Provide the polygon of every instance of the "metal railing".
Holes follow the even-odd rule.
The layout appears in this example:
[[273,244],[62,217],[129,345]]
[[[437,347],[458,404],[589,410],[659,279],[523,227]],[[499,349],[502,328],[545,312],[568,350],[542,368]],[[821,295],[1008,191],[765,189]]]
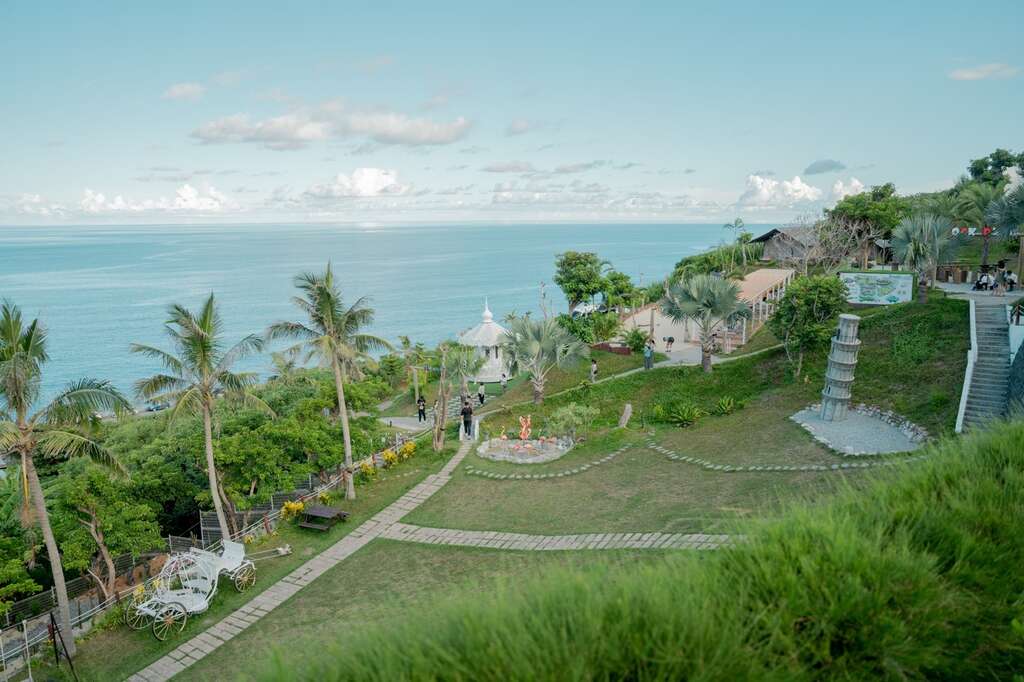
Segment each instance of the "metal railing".
[[955,433],[963,433],[963,423],[973,377],[974,366],[977,360],[978,350],[976,318],[976,304],[974,299],[969,299],[970,337],[970,347],[967,353],[967,362],[955,427]]

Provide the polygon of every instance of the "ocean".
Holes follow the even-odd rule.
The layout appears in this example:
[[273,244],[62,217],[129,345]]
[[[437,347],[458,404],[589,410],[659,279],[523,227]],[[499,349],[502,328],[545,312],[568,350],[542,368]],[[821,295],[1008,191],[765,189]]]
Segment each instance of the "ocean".
[[[370,331],[397,344],[398,334],[432,345],[478,323],[486,297],[497,321],[510,312],[539,311],[541,281],[554,311],[566,310],[565,299],[553,281],[555,255],[568,250],[593,251],[644,285],[665,276],[679,259],[719,244],[732,236],[719,225],[605,224],[381,226],[279,225],[210,226],[0,227],[0,297],[17,303],[28,317],[39,317],[48,328],[51,359],[45,369],[43,396],[51,396],[70,380],[85,377],[110,380],[127,392],[135,381],[160,369],[148,360],[128,352],[132,341],[168,348],[162,325],[171,302],[194,307],[212,291],[217,295],[229,343],[272,322],[299,316],[289,299],[293,294],[292,278],[301,271],[321,271],[330,259],[347,301],[368,295],[377,317]],[[237,369],[269,372],[268,356],[245,359]]]

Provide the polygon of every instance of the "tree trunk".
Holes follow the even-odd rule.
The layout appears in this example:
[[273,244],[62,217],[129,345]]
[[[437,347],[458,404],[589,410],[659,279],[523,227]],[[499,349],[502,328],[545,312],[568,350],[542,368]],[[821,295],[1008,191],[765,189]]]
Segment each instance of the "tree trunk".
[[1019,242],[1018,265],[1017,273],[1018,278],[1024,276],[1024,223],[1018,227],[1019,233]]
[[59,550],[49,520],[42,489],[31,455],[22,454],[22,464],[27,475],[32,503],[35,508],[38,523],[41,530],[49,559],[54,586],[58,604],[58,623],[69,656],[74,656],[76,649],[72,630],[69,600]]
[[981,265],[984,269],[988,264],[988,260],[990,244],[990,236],[982,234],[982,242]]
[[355,490],[353,472],[353,462],[350,430],[344,394],[343,378],[337,357],[332,357],[332,363],[338,404],[344,443],[344,463],[346,471],[346,500],[355,499]]
[[918,303],[923,305],[927,303],[928,291],[928,285],[926,280],[922,274],[919,274],[918,289]]
[[244,525],[239,527],[237,521],[237,509],[226,492],[219,478],[218,477],[217,486],[222,504],[226,509],[225,516],[228,526],[230,537],[235,537]]
[[702,345],[702,368],[704,373],[712,373],[712,350],[710,345]]
[[116,581],[115,568],[113,559],[105,543],[105,539],[98,520],[94,512],[86,509],[78,509],[83,513],[88,515],[90,519],[89,523],[83,522],[83,524],[97,545],[100,557],[105,567],[106,575],[100,582],[100,588],[104,592],[104,598],[109,598],[113,593]]
[[206,465],[210,492],[223,541],[231,541],[230,532],[222,506],[215,464],[213,445],[211,407],[204,398],[203,407],[203,417]]
[[797,358],[796,367],[795,371],[794,376],[799,377],[802,371],[802,365],[804,358],[804,352],[802,348],[798,353]]
[[533,402],[538,405],[542,404],[544,399],[544,394],[545,382],[543,378],[538,380],[531,377],[531,381],[533,389]]
[[447,417],[447,405],[449,396],[447,382],[446,355],[443,354],[442,357],[438,388],[437,408],[434,415],[433,436],[432,444],[434,452],[439,452],[444,449],[445,429],[445,425]]

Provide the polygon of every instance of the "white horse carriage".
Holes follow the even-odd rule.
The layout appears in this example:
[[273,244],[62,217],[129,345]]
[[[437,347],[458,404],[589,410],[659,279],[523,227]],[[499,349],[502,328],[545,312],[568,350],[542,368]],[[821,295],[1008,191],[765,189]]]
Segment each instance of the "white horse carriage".
[[170,634],[183,630],[189,616],[206,612],[216,592],[220,575],[229,577],[240,593],[255,584],[256,573],[254,563],[245,557],[245,546],[240,543],[225,541],[220,554],[193,548],[189,552],[170,555],[156,578],[134,593],[124,612],[125,624],[138,631],[150,626],[155,637],[162,641]]

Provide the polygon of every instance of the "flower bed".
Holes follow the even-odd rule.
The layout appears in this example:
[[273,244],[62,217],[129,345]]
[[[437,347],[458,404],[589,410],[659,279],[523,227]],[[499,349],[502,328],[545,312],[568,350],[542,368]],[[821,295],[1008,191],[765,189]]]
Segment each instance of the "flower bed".
[[555,461],[565,455],[573,446],[571,439],[551,437],[525,440],[500,438],[493,438],[485,441],[479,445],[476,451],[480,457],[494,461],[501,461],[519,464],[537,464]]

